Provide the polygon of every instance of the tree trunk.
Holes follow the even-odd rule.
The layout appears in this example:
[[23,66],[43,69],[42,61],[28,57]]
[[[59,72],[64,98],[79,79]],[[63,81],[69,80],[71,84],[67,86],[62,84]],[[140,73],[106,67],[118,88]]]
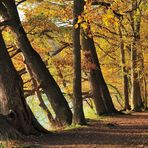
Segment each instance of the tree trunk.
[[98,93],[98,89],[99,91],[100,92],[99,88],[100,89],[98,86],[99,82],[98,75],[98,70],[97,72],[96,67],[94,63],[93,64],[93,60],[89,46],[89,43],[87,37],[84,32],[83,30],[82,33],[82,48],[84,52],[85,57],[89,71],[90,75],[89,73],[89,78],[91,90],[94,101],[95,106],[97,114],[100,115],[105,114],[106,112],[106,107],[103,100],[102,99],[101,95],[102,94]]
[[[43,90],[47,96],[50,101],[52,107],[56,115],[57,120],[58,120],[64,124],[71,124],[72,120],[72,113],[65,98],[64,97],[59,87],[50,73],[46,67],[38,53],[34,50],[29,41],[23,28],[19,18],[17,9],[16,8],[15,1],[13,0],[3,0],[3,2],[5,5],[5,6],[2,4],[4,7],[4,11],[6,8],[6,12],[3,13],[3,17],[4,15],[6,20],[11,20],[11,24],[10,25],[11,29],[14,33],[16,36],[18,43],[18,45],[21,50],[23,54],[26,59],[26,62],[31,69],[34,74],[35,78],[38,82],[40,86]],[[5,13],[7,12],[8,14]]]
[[141,49],[139,52],[139,62],[140,70],[138,75],[139,77],[140,86],[141,96],[144,108],[145,110],[147,107],[147,90],[146,77],[144,63],[144,59],[143,52]]
[[128,87],[129,89],[128,83],[128,79],[126,65],[125,59],[126,61],[125,56],[124,43],[123,39],[121,26],[121,22],[120,21],[119,30],[120,42],[120,46],[121,60],[122,69],[123,81],[123,88],[124,102],[124,110],[130,110],[129,100],[129,96]]
[[140,86],[138,75],[138,70],[137,72],[138,66],[138,56],[136,44],[137,41],[134,38],[133,41],[131,48],[131,81],[132,85],[131,92],[132,108],[135,111],[139,111],[141,110],[143,106],[142,99],[141,95]]
[[133,10],[130,15],[131,19],[131,25],[133,32],[133,37],[131,45],[131,81],[132,85],[131,92],[132,108],[133,110],[137,111],[141,111],[143,107],[143,103],[142,100],[140,87],[141,87],[139,76],[138,74],[141,67],[139,67],[139,54],[138,50],[140,50],[142,49],[139,49],[140,41],[140,31],[141,19],[141,15],[139,11],[140,11],[137,6],[137,2],[138,1],[134,0],[132,2],[132,8],[133,8],[137,8],[135,10],[133,9]]
[[23,92],[23,82],[21,78],[18,74],[14,67],[6,48],[3,38],[2,34],[0,33],[0,78],[0,114],[7,115],[9,114],[10,120],[11,125],[16,129],[22,133],[27,135],[31,134],[35,134],[38,131],[45,130],[43,131],[47,132],[49,132],[40,127],[40,126],[37,122],[32,113],[29,109],[26,103]]
[[78,15],[79,17],[81,14],[84,3],[84,1],[82,0],[74,0],[73,16],[74,20],[73,25],[73,64],[74,70],[73,87],[73,93],[74,111],[74,119],[73,119],[75,124],[79,124],[82,125],[86,124],[86,123],[83,110],[83,103],[82,94],[81,77],[81,54],[80,37],[80,24],[78,24],[78,27],[75,27],[77,23],[78,19]]
[[46,105],[42,97],[41,93],[38,89],[38,84],[34,77],[33,73],[30,67],[24,62],[27,70],[32,80],[33,86],[34,88],[33,89],[35,90],[35,94],[38,99],[40,103],[39,105],[47,114],[49,121],[54,128],[56,126],[56,122],[53,117],[50,111]]
[[[89,25],[87,32],[86,30],[85,34],[83,33],[82,41],[83,49],[88,50],[87,54],[89,54],[89,56],[87,55],[90,59],[91,64],[89,65],[93,68],[90,68],[90,82],[95,104],[97,112],[99,115],[104,114],[108,114],[117,112],[115,108],[114,107],[109,91],[103,76],[100,65],[97,54],[96,49],[93,38],[89,36],[91,33],[91,29]],[[89,35],[88,34],[89,32]]]
[[9,117],[4,115],[0,114],[0,141],[3,140],[1,141],[11,140],[15,140],[21,138],[22,138],[22,136],[18,130],[13,127],[12,124],[11,122],[10,124]]

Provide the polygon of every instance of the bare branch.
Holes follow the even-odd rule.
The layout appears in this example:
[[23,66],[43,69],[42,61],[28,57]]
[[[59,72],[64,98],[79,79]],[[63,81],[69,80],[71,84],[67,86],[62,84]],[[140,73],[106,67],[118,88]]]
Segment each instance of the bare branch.
[[32,78],[28,80],[23,83],[24,84],[30,83],[33,79],[34,78]]
[[71,46],[69,45],[71,44],[67,43],[66,44],[62,46],[62,47],[57,50],[50,51],[49,54],[51,57],[52,57],[56,55],[62,51],[64,49]]
[[11,59],[12,58],[18,54],[21,53],[21,50],[16,50],[16,52],[11,55]]
[[94,5],[98,5],[107,7],[107,8],[111,6],[111,4],[109,3],[104,2],[100,2],[97,0],[93,0],[91,4]]
[[26,68],[24,68],[18,71],[19,75],[21,75],[22,77],[22,75],[27,73]]
[[27,0],[22,0],[20,1],[15,5],[18,6]]
[[4,22],[0,22],[0,27],[9,25],[10,23],[10,21],[2,21]]

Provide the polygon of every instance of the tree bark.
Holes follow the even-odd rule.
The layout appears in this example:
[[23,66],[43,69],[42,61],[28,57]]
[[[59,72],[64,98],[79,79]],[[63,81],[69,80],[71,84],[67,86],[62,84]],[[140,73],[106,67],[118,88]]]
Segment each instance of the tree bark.
[[106,112],[106,107],[103,100],[102,99],[101,95],[102,94],[98,93],[98,89],[100,89],[100,87],[98,87],[99,81],[98,77],[98,73],[96,69],[96,65],[93,62],[93,58],[91,54],[91,51],[90,51],[88,39],[84,31],[82,29],[81,33],[82,31],[82,49],[83,49],[86,61],[89,71],[89,78],[91,90],[93,99],[94,99],[94,102],[97,114],[100,115],[105,114]]
[[21,78],[14,67],[10,57],[8,53],[1,32],[0,33],[0,78],[0,114],[7,115],[9,114],[10,120],[11,125],[16,129],[22,133],[26,135],[32,134],[36,134],[37,132],[42,130],[48,133],[48,131],[47,131],[38,124],[37,121],[30,110],[26,103],[23,92],[23,82]]
[[65,98],[64,97],[59,87],[50,73],[43,62],[39,54],[34,50],[29,41],[23,28],[19,18],[17,9],[14,0],[2,0],[3,4],[2,2],[1,4],[6,11],[5,12],[1,10],[3,15],[4,16],[6,20],[11,20],[11,26],[10,24],[11,29],[14,33],[16,36],[18,43],[18,45],[21,50],[23,54],[26,59],[26,62],[31,69],[34,74],[35,78],[38,82],[40,86],[43,90],[47,96],[56,115],[57,120],[58,120],[64,124],[71,124],[72,120],[72,113]]
[[[74,119],[73,119],[75,124],[79,124],[82,125],[86,124],[86,123],[83,110],[83,103],[82,94],[81,77],[81,54],[80,37],[80,25],[81,24],[77,24],[78,19],[78,15],[79,17],[81,14],[84,3],[84,1],[82,0],[74,0],[73,15],[74,22],[73,23],[73,66],[74,70],[73,87],[73,93],[74,115]],[[76,23],[78,26],[79,27],[76,27]]]
[[9,117],[4,115],[0,114],[0,141],[3,140],[3,141],[10,140],[15,140],[21,138],[22,138],[22,136],[19,131],[15,129],[11,124],[9,120]]
[[[143,52],[141,49],[139,52],[139,57],[138,55],[139,59],[139,64],[140,70],[138,76],[139,76],[139,80],[140,86],[141,96],[144,108],[145,110],[147,107],[147,100],[148,102],[147,97],[147,90],[146,77],[144,63],[144,59]],[[142,48],[141,46],[140,48]]]
[[136,42],[134,38],[133,41],[131,48],[131,81],[132,85],[131,92],[132,105],[132,109],[136,111],[140,111],[142,109],[143,105],[141,96],[140,85],[138,78],[138,74],[137,69],[138,68],[137,61],[138,60],[137,57],[138,57],[136,49]]
[[140,31],[141,19],[141,15],[138,14],[140,13],[137,6],[137,1],[135,0],[133,1],[132,2],[132,8],[133,8],[137,8],[135,10],[133,9],[133,10],[130,15],[131,19],[131,25],[133,33],[133,36],[131,46],[131,81],[132,85],[131,92],[132,108],[133,110],[137,111],[141,111],[142,107],[143,109],[143,104],[142,100],[140,87],[141,87],[140,81],[138,73],[140,68],[138,62],[139,64],[139,54],[138,50],[142,50],[137,48],[139,48],[140,40]]
[[121,21],[120,19],[119,30],[120,42],[120,46],[121,60],[122,69],[123,81],[123,89],[124,103],[124,110],[130,110],[129,100],[129,96],[128,87],[129,89],[128,83],[128,79],[126,65],[125,53],[124,44],[122,33],[121,22]]
[[83,49],[88,51],[87,52],[86,58],[89,58],[91,68],[90,69],[90,79],[91,89],[93,94],[95,106],[96,106],[97,114],[100,115],[105,114],[116,113],[117,112],[115,108],[114,107],[109,91],[103,76],[100,65],[96,50],[96,49],[92,35],[90,38],[91,30],[89,23],[88,26],[89,24],[88,30],[84,31],[83,30],[82,41]]
[[35,95],[36,95],[40,103],[39,105],[47,114],[47,118],[48,116],[49,121],[53,127],[56,126],[56,122],[52,115],[50,111],[46,105],[42,97],[41,92],[39,92],[38,88],[38,84],[34,77],[33,73],[30,67],[24,62],[27,70],[32,80],[33,86],[35,91]]

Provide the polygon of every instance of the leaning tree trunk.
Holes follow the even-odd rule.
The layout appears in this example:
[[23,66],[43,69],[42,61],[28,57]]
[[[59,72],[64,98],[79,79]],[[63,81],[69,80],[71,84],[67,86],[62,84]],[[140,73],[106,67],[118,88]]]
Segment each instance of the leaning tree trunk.
[[[3,38],[2,34],[0,32],[0,114],[7,115],[9,114],[9,121],[11,125],[12,126],[16,129],[22,133],[26,135],[38,133],[36,132],[42,130],[46,132],[47,131],[42,128],[40,126],[37,122],[32,113],[29,109],[26,103],[23,92],[23,82],[21,78],[14,67],[10,57],[7,51]],[[38,126],[38,127],[36,126],[37,124]],[[2,130],[1,128],[0,132]],[[2,122],[1,118],[0,119]]]
[[82,31],[81,35],[82,33],[82,48],[84,52],[86,65],[87,65],[87,70],[88,68],[90,75],[89,73],[89,78],[91,89],[92,94],[94,101],[95,106],[97,114],[99,115],[107,113],[106,112],[106,107],[100,93],[98,93],[98,89],[101,89],[98,86],[99,82],[98,75],[98,73],[96,69],[96,66],[94,66],[93,60],[89,46],[89,43],[86,35],[85,34],[85,33],[82,29],[81,33]]
[[90,26],[89,26],[87,31],[83,31],[85,32],[85,36],[83,33],[83,38],[82,43],[84,47],[82,48],[87,49],[89,49],[89,53],[88,51],[87,56],[89,55],[90,60],[91,58],[92,68],[90,68],[90,79],[91,87],[94,99],[94,101],[96,108],[97,112],[99,115],[104,114],[108,114],[117,112],[115,108],[114,107],[111,96],[110,95],[109,91],[103,76],[100,65],[97,54],[96,49],[94,42],[93,37],[90,37],[91,30]]
[[81,125],[86,124],[83,109],[83,103],[82,94],[81,77],[81,54],[80,37],[80,24],[78,24],[78,27],[75,27],[77,23],[78,19],[78,16],[80,16],[82,11],[82,9],[84,2],[83,0],[74,0],[73,17],[74,17],[73,28],[73,61],[74,72],[73,87],[73,93],[74,111],[74,119],[73,119],[75,124],[79,124]]
[[43,62],[39,54],[34,50],[29,41],[24,30],[20,21],[17,9],[15,4],[15,0],[2,0],[3,3],[0,4],[3,6],[3,9],[1,9],[3,17],[8,21],[11,20],[10,26],[12,31],[13,31],[16,36],[18,43],[18,45],[22,52],[26,60],[26,62],[31,69],[34,74],[35,78],[38,82],[40,86],[43,90],[47,96],[50,101],[52,107],[56,115],[57,120],[58,120],[64,124],[71,124],[72,120],[72,113],[65,98],[62,93],[59,87],[50,73]]
[[36,91],[34,93],[38,99],[40,103],[39,105],[47,114],[47,118],[48,116],[49,122],[50,122],[52,127],[56,127],[57,124],[55,119],[53,117],[49,109],[46,105],[42,97],[42,95],[40,91],[38,89],[38,84],[35,78],[34,77],[33,73],[31,69],[25,62],[24,60],[24,62],[26,69],[29,74],[32,81],[33,87],[33,89]]
[[122,33],[121,23],[120,21],[119,30],[120,44],[121,61],[122,70],[123,80],[123,88],[124,102],[124,110],[130,110],[129,99],[129,94],[128,87],[129,89],[128,82],[127,70],[126,63],[125,54],[124,43]]

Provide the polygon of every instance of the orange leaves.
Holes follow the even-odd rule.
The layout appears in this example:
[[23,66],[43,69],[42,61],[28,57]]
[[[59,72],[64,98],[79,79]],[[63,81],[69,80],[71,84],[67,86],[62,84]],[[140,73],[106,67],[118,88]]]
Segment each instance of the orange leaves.
[[84,52],[82,58],[83,56],[82,66],[85,70],[90,71],[91,70],[95,70],[97,68],[95,64],[93,63],[92,58],[91,52],[89,50]]
[[81,16],[82,15],[78,16],[78,20],[74,27],[76,30],[79,26],[80,25],[82,26],[80,27],[85,27],[84,24],[84,20],[83,15]]

